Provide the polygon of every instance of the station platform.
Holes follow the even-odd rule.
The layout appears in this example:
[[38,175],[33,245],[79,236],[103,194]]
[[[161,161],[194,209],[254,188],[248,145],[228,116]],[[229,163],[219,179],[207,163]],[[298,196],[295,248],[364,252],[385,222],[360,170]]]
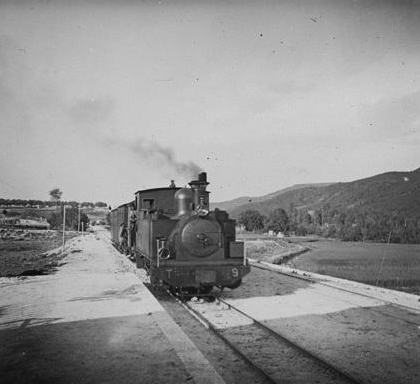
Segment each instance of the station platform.
[[204,384],[225,383],[220,376],[144,285],[136,274],[134,265],[112,247],[107,234],[104,230],[70,240],[64,251],[66,255],[57,271],[53,274],[21,278],[0,278],[0,380],[2,384],[57,383],[126,383],[189,383]]

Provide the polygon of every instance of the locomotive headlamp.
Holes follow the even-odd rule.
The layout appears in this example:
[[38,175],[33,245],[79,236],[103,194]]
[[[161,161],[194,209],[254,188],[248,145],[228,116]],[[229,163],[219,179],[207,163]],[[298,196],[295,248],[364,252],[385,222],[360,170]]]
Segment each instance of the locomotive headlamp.
[[166,248],[160,248],[158,252],[160,258],[166,260],[170,258],[170,254],[168,249]]
[[161,239],[157,239],[157,250],[159,258],[162,259],[166,260],[170,258],[170,253],[168,248],[167,247],[167,238],[159,238]]
[[202,209],[198,208],[197,211],[198,216],[203,217],[207,216],[209,212],[207,209],[201,208]]
[[203,217],[207,216],[209,212],[206,205],[204,201],[204,198],[200,197],[200,203],[197,207],[197,212],[198,216]]

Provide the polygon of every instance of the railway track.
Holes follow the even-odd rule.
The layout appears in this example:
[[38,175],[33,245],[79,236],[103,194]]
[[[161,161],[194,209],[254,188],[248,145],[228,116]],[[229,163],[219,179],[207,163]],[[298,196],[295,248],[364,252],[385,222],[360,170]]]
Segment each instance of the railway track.
[[268,373],[261,367],[250,359],[246,354],[242,353],[238,346],[227,338],[220,332],[207,320],[200,314],[196,311],[186,302],[177,297],[172,293],[168,289],[167,293],[176,301],[183,307],[198,321],[206,328],[210,330],[219,338],[240,357],[245,361],[255,370],[264,377],[264,383],[271,383],[276,384],[277,382],[274,377]]
[[305,383],[309,382],[332,383],[341,383],[364,384],[363,380],[353,376],[341,368],[336,366],[308,350],[289,338],[271,329],[226,301],[218,299],[225,309],[221,311],[224,317],[242,317],[242,325],[228,328],[221,328],[207,317],[195,309],[191,303],[181,300],[168,291],[168,293],[194,317],[221,339],[243,359],[265,377],[266,382],[273,383]]

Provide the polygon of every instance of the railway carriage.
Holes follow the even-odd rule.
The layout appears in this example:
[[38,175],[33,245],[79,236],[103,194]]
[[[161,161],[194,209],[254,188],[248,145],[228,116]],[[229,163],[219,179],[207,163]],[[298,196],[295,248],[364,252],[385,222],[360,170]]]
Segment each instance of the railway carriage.
[[129,224],[130,212],[133,210],[134,202],[135,201],[120,205],[117,209],[111,210],[110,215],[110,219],[111,239],[112,243],[123,253],[128,253],[129,243],[123,244],[120,241],[120,235],[121,225],[124,225],[128,230]]
[[177,188],[172,184],[167,188],[156,188],[137,191],[135,195],[135,201],[121,206],[111,212],[111,231],[114,244],[118,244],[118,229],[122,223],[126,223],[128,229],[130,218],[135,220],[135,244],[131,244],[138,268],[146,268],[150,276],[152,286],[166,285],[182,291],[208,293],[214,286],[234,288],[240,285],[242,279],[250,270],[244,251],[244,244],[235,240],[235,221],[230,219],[227,212],[219,210],[209,211],[209,193],[206,189],[208,184],[205,172],[199,174],[198,179],[190,182],[188,188]]

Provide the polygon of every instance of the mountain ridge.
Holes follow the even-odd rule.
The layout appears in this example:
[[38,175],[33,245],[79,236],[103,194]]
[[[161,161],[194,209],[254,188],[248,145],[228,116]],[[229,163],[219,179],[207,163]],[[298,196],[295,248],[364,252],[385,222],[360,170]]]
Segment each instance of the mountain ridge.
[[247,196],[242,196],[228,201],[211,203],[210,204],[211,209],[217,208],[222,210],[226,210],[228,211],[246,204],[252,202],[261,202],[277,196],[287,192],[306,187],[311,186],[316,187],[320,187],[330,185],[335,183],[302,183],[300,184],[295,184],[289,187],[284,188],[275,192],[260,196],[253,196],[255,197]]
[[236,199],[212,204],[212,208],[224,209],[230,213],[232,217],[237,218],[244,210],[254,209],[266,215],[274,209],[280,207],[286,210],[296,209],[309,211],[328,209],[361,211],[366,212],[398,212],[410,217],[420,215],[420,167],[412,171],[391,171],[348,182],[303,184],[299,184],[262,196],[253,198],[245,196]]

